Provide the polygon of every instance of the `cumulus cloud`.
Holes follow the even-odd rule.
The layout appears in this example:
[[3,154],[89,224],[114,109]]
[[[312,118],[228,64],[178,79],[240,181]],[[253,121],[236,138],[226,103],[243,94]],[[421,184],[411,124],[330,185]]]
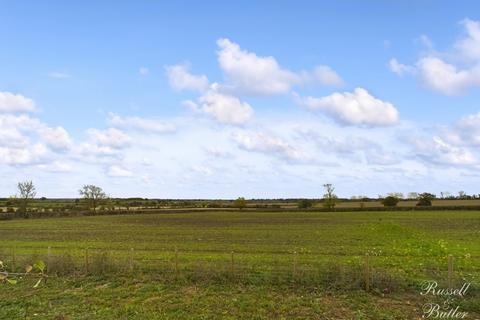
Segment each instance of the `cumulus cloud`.
[[390,70],[400,76],[402,76],[408,74],[414,74],[416,70],[415,67],[399,63],[396,58],[392,58],[389,62],[389,66]]
[[439,137],[436,136],[431,139],[414,139],[412,142],[415,148],[415,152],[417,156],[429,162],[444,165],[473,165],[477,163],[477,157],[469,150],[467,148],[456,146]]
[[44,142],[50,147],[55,150],[64,151],[70,148],[72,144],[72,141],[67,131],[62,127],[57,127],[53,128],[49,127],[44,127],[39,130],[41,136]]
[[161,120],[155,119],[151,119],[139,117],[123,117],[114,113],[109,113],[108,120],[107,120],[110,125],[117,127],[129,129],[138,130],[151,133],[158,133],[158,134],[174,132],[176,129],[175,125]]
[[281,67],[275,58],[271,56],[261,56],[243,49],[237,44],[225,38],[221,38],[217,42],[219,49],[217,53],[219,64],[226,77],[227,82],[223,89],[239,93],[255,95],[271,95],[288,93],[293,86],[315,81],[325,85],[330,85],[337,86],[343,84],[343,80],[334,70],[327,66],[323,65],[317,66],[312,72],[294,72]]
[[4,163],[10,165],[28,165],[36,163],[41,163],[45,158],[48,154],[48,150],[45,145],[39,143],[26,147],[22,148],[12,148],[0,146],[0,160]]
[[462,93],[470,87],[480,85],[480,66],[471,67],[471,69],[459,70],[453,65],[446,62],[439,58],[429,56],[418,61],[417,65],[423,82],[425,86],[435,91],[448,95],[454,95]]
[[174,89],[178,91],[188,90],[204,92],[208,88],[209,84],[208,78],[204,75],[195,75],[190,73],[188,64],[176,64],[178,65],[167,66],[166,69],[170,85]]
[[395,124],[399,118],[398,112],[394,105],[376,98],[363,88],[358,88],[353,91],[355,92],[334,93],[328,96],[319,98],[311,97],[300,98],[300,103],[310,109],[324,113],[332,117],[337,121],[343,124],[350,125],[385,126]]
[[32,112],[36,110],[35,102],[31,99],[19,94],[15,94],[8,92],[0,92],[0,112]]
[[105,130],[100,130],[92,128],[92,129],[87,130],[87,134],[91,137],[90,138],[101,146],[112,147],[110,148],[119,149],[124,148],[130,145],[131,139],[127,134],[122,131],[115,128],[109,128]]
[[409,66],[401,64],[395,59],[391,60],[389,66],[391,70],[399,75],[410,74],[418,75],[419,78],[424,86],[429,89],[447,95],[456,95],[464,93],[470,89],[476,87],[480,87],[480,22],[468,19],[464,19],[460,23],[464,30],[464,35],[457,41],[453,45],[451,49],[445,52],[436,52],[432,50],[433,46],[429,38],[424,35],[420,38],[426,45],[429,51],[423,54],[413,66]]
[[115,165],[111,165],[113,166],[108,167],[107,174],[108,176],[113,177],[129,177],[133,176],[133,173],[130,171],[120,166]]
[[227,39],[223,38],[216,41],[219,48],[218,55],[218,61],[230,84],[234,86],[239,90],[247,93],[264,95],[284,93],[288,92],[293,85],[300,82],[301,78],[296,74],[280,67],[275,58],[271,56],[264,57],[260,57],[253,53],[241,49],[239,45]]
[[67,150],[72,143],[69,135],[67,131],[61,127],[50,127],[44,123],[37,119],[33,118],[28,115],[0,114],[0,145],[2,149],[0,161],[7,164],[21,164],[25,165],[30,164],[35,164],[45,160],[47,156],[51,156],[49,151],[62,152]]
[[304,161],[309,160],[309,157],[303,152],[294,147],[284,140],[280,138],[260,132],[238,132],[232,136],[233,139],[237,144],[239,148],[249,151],[254,151],[274,155],[285,160],[292,161]]
[[253,115],[253,108],[247,103],[242,101],[237,97],[219,92],[213,89],[208,91],[207,93],[199,98],[199,105],[201,111],[217,120],[218,122],[227,124],[240,125],[246,123]]
[[312,74],[313,78],[320,82],[321,84],[331,86],[340,86],[344,84],[344,82],[342,78],[332,69],[328,66],[322,65],[316,67],[311,74]]

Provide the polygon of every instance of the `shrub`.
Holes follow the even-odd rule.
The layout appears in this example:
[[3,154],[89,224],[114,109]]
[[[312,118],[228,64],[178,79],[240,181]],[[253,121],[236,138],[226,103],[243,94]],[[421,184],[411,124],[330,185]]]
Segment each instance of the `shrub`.
[[427,192],[419,194],[418,199],[416,206],[431,206],[432,204],[432,200],[435,199],[436,196],[430,193],[425,193]]
[[298,208],[301,209],[307,209],[313,207],[313,201],[309,199],[301,199],[298,203]]
[[398,204],[399,200],[397,197],[393,196],[388,196],[383,199],[382,200],[381,202],[384,206],[389,207],[394,207]]

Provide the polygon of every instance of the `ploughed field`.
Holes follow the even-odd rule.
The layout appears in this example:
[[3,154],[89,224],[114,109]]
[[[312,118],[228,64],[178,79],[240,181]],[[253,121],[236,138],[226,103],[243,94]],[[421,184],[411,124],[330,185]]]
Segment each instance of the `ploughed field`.
[[216,212],[96,216],[0,221],[0,258],[10,271],[19,271],[41,258],[47,265],[48,282],[35,289],[33,276],[22,279],[15,285],[0,284],[0,319],[51,319],[62,314],[68,319],[246,318],[389,319],[413,319],[422,316],[422,305],[442,297],[420,296],[422,280],[438,281],[439,287],[460,286],[465,282],[472,283],[466,296],[453,301],[471,316],[480,313],[480,296],[478,292],[480,276],[480,211],[358,212]]

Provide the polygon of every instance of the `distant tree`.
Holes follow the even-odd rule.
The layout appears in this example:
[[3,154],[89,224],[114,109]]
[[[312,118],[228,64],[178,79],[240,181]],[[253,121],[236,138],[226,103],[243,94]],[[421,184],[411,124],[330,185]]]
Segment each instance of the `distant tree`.
[[324,207],[329,208],[327,209],[332,209],[335,207],[337,200],[338,197],[334,194],[335,189],[332,184],[328,183],[323,185],[325,189],[325,193],[323,197],[324,199]]
[[381,200],[381,202],[384,206],[389,207],[394,207],[398,204],[399,200],[399,198],[395,196],[391,195],[388,196]]
[[436,198],[435,194],[427,193],[426,192],[424,193],[419,194],[418,199],[417,206],[431,206],[432,204],[432,200]]
[[409,192],[407,196],[407,198],[413,200],[418,199],[418,195],[420,195],[416,192]]
[[307,209],[313,207],[313,201],[309,199],[301,199],[298,203],[297,205],[299,209]]
[[464,199],[468,197],[469,196],[467,196],[465,191],[459,191],[458,194],[458,198],[460,199]]
[[79,191],[80,195],[84,198],[87,203],[89,207],[95,211],[98,205],[108,197],[105,193],[101,188],[94,185],[84,185]]
[[240,197],[238,198],[234,201],[233,206],[241,210],[245,208],[247,204],[247,203],[244,197]]
[[26,218],[30,217],[27,211],[28,205],[31,200],[33,200],[36,195],[36,190],[34,185],[32,181],[24,181],[17,184],[19,195],[18,193],[19,207],[19,211],[21,215],[25,218]]
[[398,199],[403,199],[404,197],[403,193],[399,192],[391,192],[393,193],[388,193],[387,196],[392,196]]

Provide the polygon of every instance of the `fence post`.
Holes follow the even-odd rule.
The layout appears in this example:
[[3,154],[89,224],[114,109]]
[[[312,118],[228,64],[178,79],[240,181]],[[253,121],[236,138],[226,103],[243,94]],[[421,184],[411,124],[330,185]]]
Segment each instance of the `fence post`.
[[132,273],[134,269],[134,248],[131,248],[130,251],[129,264],[129,268]]
[[12,249],[12,272],[15,272],[16,270],[16,251],[14,246]]
[[369,255],[366,255],[365,258],[365,266],[364,275],[365,285],[365,289],[367,292],[370,291],[370,262]]
[[51,270],[51,248],[52,247],[48,246],[47,251],[47,270],[48,272],[50,268]]
[[231,274],[233,278],[235,273],[234,262],[234,251],[231,251]]
[[292,253],[294,254],[293,261],[293,273],[292,273],[294,281],[296,279],[297,267],[297,252],[295,251]]
[[175,278],[178,278],[178,250],[176,246],[175,247]]
[[450,289],[453,288],[453,271],[454,273],[453,266],[453,257],[454,256],[450,255],[448,257],[448,286]]
[[85,273],[88,274],[89,272],[89,249],[87,248],[85,248]]

